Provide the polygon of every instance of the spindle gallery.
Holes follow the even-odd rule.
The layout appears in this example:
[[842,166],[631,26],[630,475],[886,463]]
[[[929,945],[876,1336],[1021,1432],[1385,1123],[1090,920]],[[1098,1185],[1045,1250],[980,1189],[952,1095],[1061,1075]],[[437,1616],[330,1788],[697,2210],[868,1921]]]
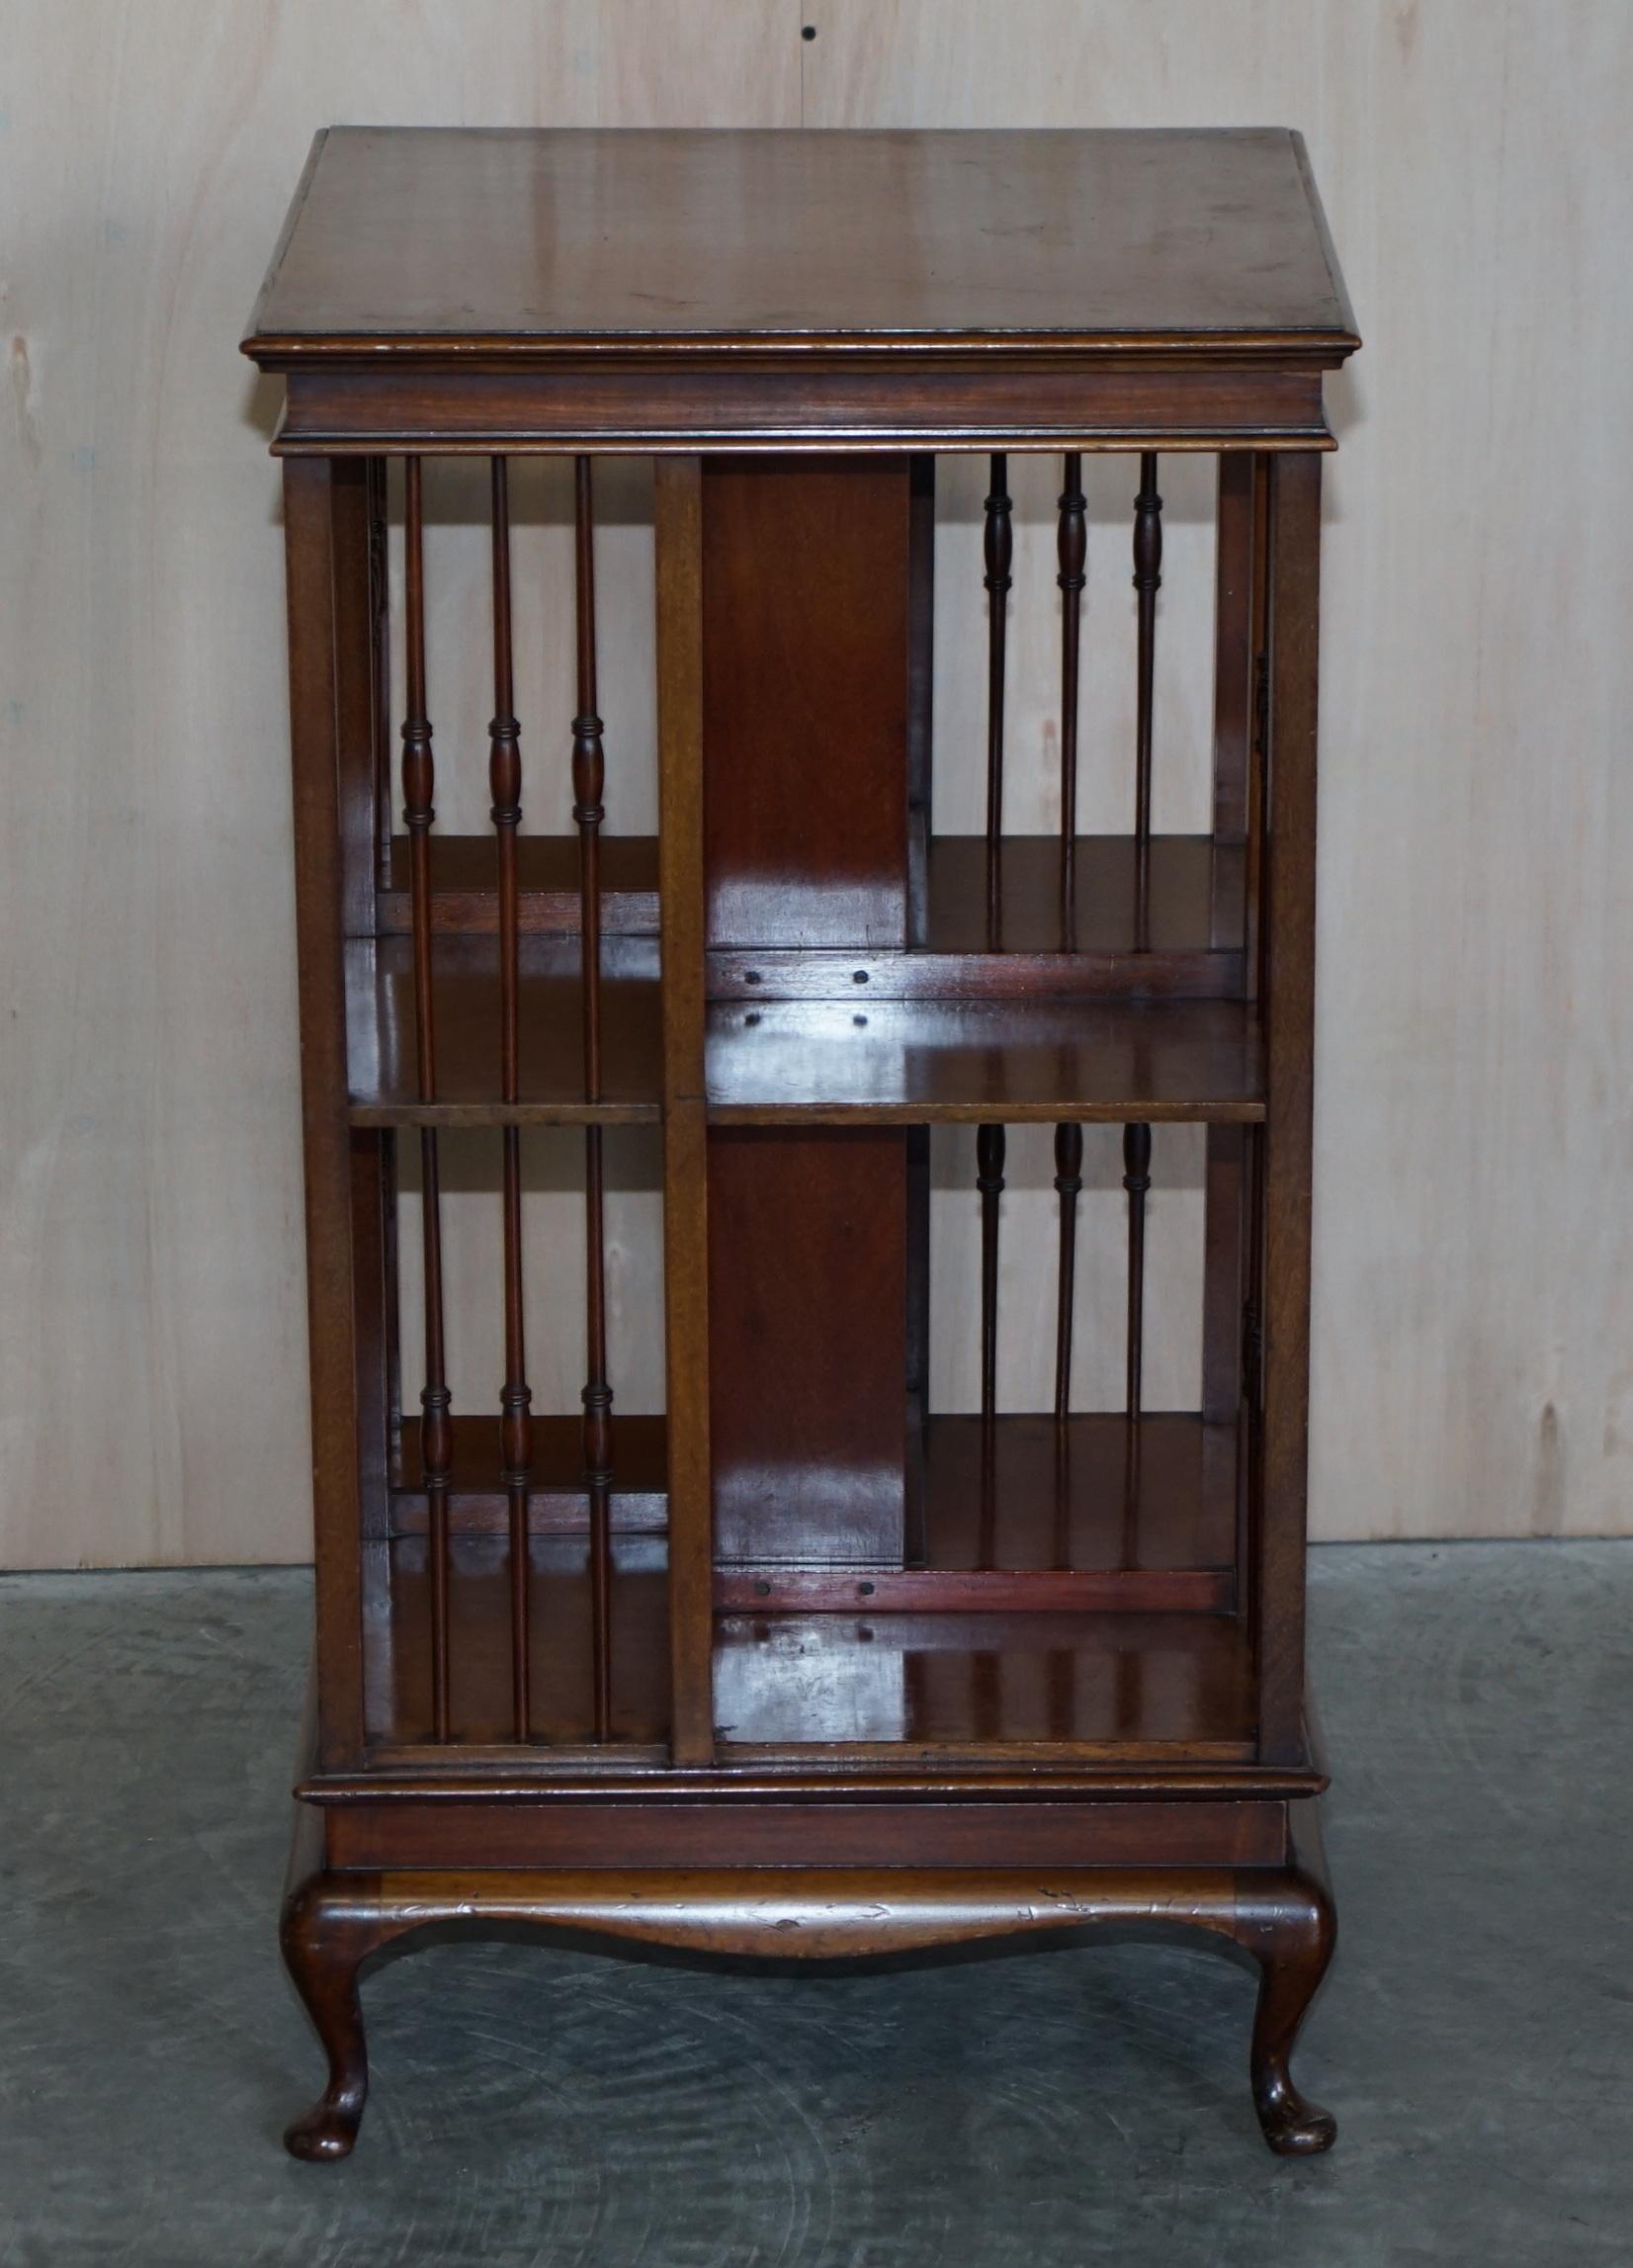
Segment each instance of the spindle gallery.
[[[453,1921],[815,1963],[1185,1926],[1257,1966],[1251,2096],[1273,2150],[1319,2152],[1335,2129],[1295,2087],[1288,2058],[1333,1943],[1303,1658],[1319,542],[1325,379],[1359,343],[1298,138],[1284,131],[761,133],[343,130],[319,135],[244,350],[282,379],[317,1576],[315,1694],[299,1782],[282,1945],[329,2058],[326,2088],[287,2140],[308,2159],[352,2149],[368,2087],[359,1965],[388,1942]],[[1163,456],[1217,457],[1211,830],[1160,833]],[[449,831],[435,809],[483,727],[440,705],[428,633],[427,459],[485,461],[492,623],[491,832]],[[621,672],[597,666],[597,458],[653,461],[658,834],[621,826]],[[1005,745],[1006,625],[1037,553],[1017,539],[1016,465],[1041,455],[1060,502],[1044,595],[1059,617],[1059,831],[1006,832],[1025,748]],[[608,1162],[644,1123],[661,1138],[665,1415],[620,1405],[609,1355]],[[581,1411],[546,1408],[527,1364],[523,1135],[551,1125],[582,1130],[583,1274],[554,1252],[551,1298],[583,1302]],[[485,1406],[452,1391],[440,1138],[491,1141],[503,1362]],[[1148,1254],[1175,1123],[1205,1128],[1201,1357],[1195,1408],[1155,1407]],[[937,471],[959,454],[982,460],[986,715],[931,713]],[[933,1407],[930,1129],[961,1124],[979,1251],[979,1411]],[[1052,1372],[1000,1394],[1002,1254],[1023,1124],[1052,1128]],[[572,518],[572,591],[513,571],[513,464],[559,458]],[[517,657],[571,612],[573,713],[517,716]],[[985,833],[937,831],[935,750],[986,745]],[[1090,572],[1088,453],[1127,469],[1116,590]],[[1079,729],[1084,651],[1131,672],[1133,733],[1108,748]],[[1122,1391],[1103,1409],[1074,1398],[1074,1332],[1090,1312],[1122,1335]],[[1127,780],[1128,832],[1078,832],[1082,760]],[[1121,1129],[1120,1172],[1085,1195],[1085,1126]],[[399,1144],[418,1138],[418,1238],[399,1238]],[[1118,1245],[1078,1249],[1090,1197],[1122,1209]],[[401,512],[401,607],[387,587],[387,518]],[[572,836],[538,829],[570,789]],[[405,708],[392,732],[393,638]]]

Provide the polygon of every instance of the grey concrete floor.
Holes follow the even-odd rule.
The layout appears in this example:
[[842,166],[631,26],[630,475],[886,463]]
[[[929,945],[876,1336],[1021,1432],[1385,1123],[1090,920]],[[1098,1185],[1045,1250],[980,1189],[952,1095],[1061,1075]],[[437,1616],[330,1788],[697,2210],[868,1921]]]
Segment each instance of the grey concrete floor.
[[1633,2262],[1633,1989],[1626,1921],[1633,1868],[1633,1544],[1330,1547],[1313,1556],[1314,1662],[1336,1781],[1326,1811],[1343,1942],[1298,2062],[1303,2084],[1339,2116],[1335,2152],[1315,2162],[1274,2161],[1259,2144],[1245,2081],[1251,1979],[1212,1955],[1132,1945],[884,1975],[731,1975],[647,1966],[520,1944],[440,1946],[382,1969],[366,1987],[376,2088],[357,2155],[341,2168],[299,2167],[278,2146],[281,2122],[315,2090],[319,2057],[274,1952],[292,1740],[305,1673],[308,1579],[289,1572],[4,1578],[0,1601],[0,2268],[121,2263],[186,2268],[472,2263],[472,2268],[749,2268],[1062,2267],[1097,2258],[1136,2268]]

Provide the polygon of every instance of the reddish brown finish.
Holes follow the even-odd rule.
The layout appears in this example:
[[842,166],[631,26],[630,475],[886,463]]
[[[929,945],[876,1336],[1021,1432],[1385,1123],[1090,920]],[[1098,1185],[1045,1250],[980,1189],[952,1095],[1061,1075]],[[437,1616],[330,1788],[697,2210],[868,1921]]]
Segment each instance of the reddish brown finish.
[[1081,594],[1086,585],[1086,501],[1081,488],[1081,462],[1079,454],[1070,452],[1064,459],[1064,488],[1058,500],[1059,519],[1057,583],[1062,595],[1061,801],[1060,838],[1061,848],[1060,912],[1062,951],[1070,951],[1075,928],[1075,874],[1078,697]]
[[990,491],[985,500],[985,586],[988,596],[988,648],[987,735],[987,825],[986,829],[988,945],[995,951],[1001,924],[1000,899],[1003,787],[1005,655],[1008,595],[1012,582],[1012,506],[1006,483],[1006,458],[998,453],[990,461]]
[[465,1867],[472,1841],[479,1837],[489,1866],[502,1869],[800,1868],[809,1864],[814,1832],[819,1833],[824,1867],[892,1868],[906,1858],[922,1869],[981,1868],[998,1842],[1008,1865],[1045,1867],[1276,1864],[1286,1845],[1285,1817],[1277,1804],[1227,1802],[1151,1806],[1127,1801],[929,1804],[761,1802],[735,1805],[727,1815],[702,1803],[585,1803],[568,1806],[545,1800],[527,1804],[398,1803],[348,1807],[331,1830],[331,1858],[347,1868]]
[[[1258,1963],[1252,2093],[1272,2148],[1323,2149],[1333,2126],[1292,2088],[1287,2055],[1332,1946],[1332,1913],[1312,1832],[1302,1659],[1313,914],[1316,592],[1323,377],[1356,342],[1298,141],[1287,134],[473,135],[357,131],[320,142],[249,345],[290,379],[285,426],[318,1560],[318,1714],[284,1929],[287,1960],[329,2051],[330,2086],[289,2146],[319,2158],[350,2148],[367,2085],[356,1972],[375,1949],[430,1921],[527,1922],[727,1954],[864,1955],[1186,1920]],[[493,455],[493,847],[435,835],[425,669],[420,451]],[[574,849],[521,834],[520,730],[513,719],[506,453],[575,453]],[[591,458],[635,446],[656,455],[660,839],[603,842]],[[1220,447],[1213,828],[1189,841],[1154,833],[1160,450]],[[982,837],[931,837],[930,605],[935,446],[988,453],[988,811]],[[1135,830],[1119,840],[1076,835],[1076,714],[1086,532],[1080,451],[1136,448]],[[1003,837],[1009,450],[1060,450],[1061,829]],[[522,1339],[520,1128],[584,1127],[586,1356],[582,1419],[530,1414]],[[507,1370],[499,1416],[452,1418],[441,1318],[438,1131],[462,1123],[500,1131]],[[1144,1216],[1154,1122],[1208,1124],[1202,1412],[1145,1411]],[[667,1416],[612,1421],[607,1346],[605,1128],[645,1119],[662,1125]],[[1059,1212],[1054,1364],[1028,1416],[997,1411],[997,1261],[1008,1123],[1052,1123]],[[980,1411],[930,1413],[929,1124],[976,1124],[983,1230]],[[1122,1125],[1130,1218],[1125,1409],[1074,1412],[1072,1357],[1076,1280],[1084,1120]],[[427,1373],[420,1418],[403,1420],[396,1316],[396,1141],[422,1130]],[[404,838],[390,839],[384,457],[407,468]]]
[[[520,1099],[520,982],[516,838],[521,817],[521,764],[518,722],[513,712],[508,480],[505,460],[496,457],[491,468],[492,599],[494,654],[494,717],[489,727],[491,815],[497,834],[498,958],[500,1099],[509,1111]],[[514,1122],[502,1128],[503,1281],[505,1377],[501,1393],[500,1441],[508,1503],[508,1580],[511,1608],[510,1647],[513,1731],[518,1742],[529,1740],[531,1720],[528,1557],[528,1520],[532,1443],[531,1393],[526,1376],[525,1356],[520,1131]],[[430,949],[429,867],[422,890],[427,975]]]
[[[563,837],[523,835],[517,842],[518,921],[522,934],[572,935],[580,928],[579,846]],[[487,837],[438,835],[432,837],[430,849],[432,922],[435,929],[472,932],[492,931],[497,923],[497,904],[492,888],[492,845]],[[604,837],[599,848],[602,928],[608,935],[657,935],[657,843],[651,836]],[[391,842],[387,885],[377,902],[380,935],[402,933],[409,925],[405,845],[399,836]]]
[[1265,1010],[1268,1098],[1262,1141],[1263,1349],[1261,1361],[1262,1506],[1257,1542],[1256,1622],[1259,1653],[1261,1753],[1269,1761],[1292,1761],[1303,1749],[1305,1528],[1307,1464],[1314,1020],[1316,786],[1321,463],[1313,454],[1278,462],[1271,474],[1269,504],[1269,647]]
[[[942,349],[978,340],[991,361],[1096,345],[1133,361],[1169,351],[1206,363],[1224,352],[1268,361],[1292,350],[1336,361],[1358,343],[1297,135],[1281,130],[1061,132],[489,131],[345,127],[320,133],[244,347],[274,367],[305,357],[350,360],[361,346],[387,367],[476,352],[515,361],[584,352],[658,362],[725,342],[805,361],[814,342],[890,351],[920,341]],[[914,227],[889,225],[911,211]]]
[[710,1424],[708,1191],[705,1098],[705,903],[703,741],[703,523],[701,464],[694,458],[659,464],[655,477],[660,861],[664,1003],[663,1040],[665,1338],[668,1421],[671,1746],[675,1765],[698,1768],[713,1762],[712,1581],[714,1551]]
[[363,1761],[362,1694],[361,1507],[357,1346],[359,1290],[352,1248],[353,1146],[344,1111],[346,1017],[340,963],[344,911],[337,776],[337,722],[333,624],[338,576],[334,499],[344,480],[322,463],[288,465],[284,475],[296,879],[317,1609],[316,1632],[318,1757],[330,1769]]
[[436,937],[431,981],[437,1035],[437,1095],[433,1102],[422,1101],[413,1073],[417,1021],[411,963],[400,937],[348,943],[344,969],[353,1019],[350,1115],[353,1125],[488,1126],[505,1123],[632,1123],[658,1119],[661,1099],[660,1002],[652,949],[643,941],[618,975],[607,978],[601,992],[602,1100],[589,1104],[582,1099],[582,998],[576,943],[522,936],[519,945],[520,1100],[509,1105],[496,1093],[500,1036],[497,938],[489,935]]
[[1161,498],[1157,489],[1158,457],[1154,451],[1142,454],[1140,490],[1136,498],[1133,545],[1134,584],[1138,597],[1137,717],[1135,843],[1136,867],[1135,944],[1142,953],[1150,947],[1150,922],[1155,650],[1157,595],[1161,586]]
[[[577,654],[577,710],[573,730],[574,818],[580,846],[580,939],[585,1101],[593,1104],[601,1098],[601,926],[600,830],[604,818],[603,729],[597,706],[592,466],[581,456],[575,463],[575,624]],[[603,1131],[594,1123],[585,1129],[586,1380],[583,1390],[583,1450],[589,1508],[595,1738],[610,1739],[612,1713],[610,1506],[613,1396],[607,1372]]]
[[[589,1527],[588,1488],[581,1418],[535,1413],[529,1506],[529,1527],[535,1531]],[[612,1425],[616,1447],[610,1484],[611,1524],[615,1529],[660,1531],[666,1524],[665,1425],[660,1416],[623,1414]],[[455,1529],[494,1529],[506,1510],[498,1420],[458,1414],[452,1421],[453,1447],[449,1478],[450,1519]],[[425,1526],[425,1497],[419,1482],[417,1424],[410,1420],[402,1425],[398,1459],[389,1472],[392,1532],[423,1532]]]
[[707,1063],[710,1118],[719,1124],[815,1124],[977,1122],[1125,1121],[1133,1108],[1143,1120],[1257,1121],[1265,1114],[1262,1051],[1256,1014],[1240,1003],[1072,1003],[1044,1000],[1011,1004],[872,1001],[863,1009],[818,1003],[768,1003],[763,1010],[721,1004],[709,1010]]
[[895,1130],[757,1130],[711,1133],[708,1157],[712,1453],[717,1560],[900,1564],[903,1548],[906,1383],[906,1137]]
[[904,943],[906,899],[909,469],[905,459],[883,463],[715,462],[703,478],[704,696],[709,944],[889,949]]

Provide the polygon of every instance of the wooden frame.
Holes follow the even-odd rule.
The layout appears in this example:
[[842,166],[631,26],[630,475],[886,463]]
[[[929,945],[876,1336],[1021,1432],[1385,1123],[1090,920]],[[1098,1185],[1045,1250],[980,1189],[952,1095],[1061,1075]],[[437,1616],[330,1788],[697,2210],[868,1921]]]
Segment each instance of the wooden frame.
[[[531,1923],[712,1951],[828,1958],[1190,1923],[1258,1964],[1252,2095],[1273,2149],[1323,2150],[1335,2130],[1292,2085],[1289,2051],[1332,1946],[1302,1663],[1309,1279],[1321,380],[1358,344],[1297,136],[1272,134],[770,137],[344,132],[319,137],[245,350],[287,379],[285,472],[317,1557],[316,1714],[302,1773],[282,1942],[330,2059],[326,2092],[287,2137],[298,2156],[349,2152],[368,2085],[357,1971],[378,1947],[431,1923]],[[438,834],[418,506],[421,452],[493,458],[493,838]],[[532,724],[511,715],[507,457],[537,451],[576,457],[575,847],[520,831]],[[656,458],[659,837],[603,846],[591,460],[636,448]],[[1152,681],[1162,570],[1160,456],[1220,452],[1213,829],[1204,839],[1154,833]],[[1085,530],[1081,452],[1138,451],[1136,829],[1124,839],[1075,831],[1076,696]],[[932,834],[928,704],[934,453],[988,452],[988,833]],[[1003,831],[1008,452],[1061,452],[1062,832],[1051,839]],[[586,1354],[582,1424],[532,1409],[524,1341],[518,1130],[537,1123],[584,1130]],[[453,1412],[441,1352],[438,1135],[453,1124],[496,1130],[503,1162],[505,1378],[496,1412]],[[603,1131],[645,1120],[662,1126],[667,1414],[621,1418],[605,1363]],[[1145,1215],[1157,1122],[1207,1125],[1206,1286],[1200,1408],[1145,1407]],[[1054,1124],[1059,1236],[1056,1376],[1035,1417],[999,1413],[995,1385],[1007,1125]],[[927,1126],[974,1123],[983,1226],[983,1397],[969,1418],[928,1412]],[[1128,1222],[1124,1407],[1079,1412],[1070,1386],[1082,1125],[1121,1124]],[[653,325],[640,247],[594,268],[607,316],[573,299],[574,218],[585,180],[664,219],[677,312]],[[969,321],[949,321],[946,277],[863,228],[856,174],[919,177],[969,242]],[[384,560],[385,464],[408,460],[404,839],[392,837]],[[412,1127],[421,1146],[427,1367],[414,1416],[397,1352],[396,1143]],[[551,185],[562,234],[550,305],[500,319],[526,251],[491,219],[496,178]],[[753,183],[729,305],[687,213],[718,208],[722,165]],[[818,301],[792,321],[756,262],[825,230]],[[1122,225],[1153,195],[1214,217],[1207,262]],[[1108,222],[1076,245],[1055,224],[1088,183]],[[466,259],[447,271],[412,223],[427,198]],[[874,314],[867,257],[889,270],[893,321]]]

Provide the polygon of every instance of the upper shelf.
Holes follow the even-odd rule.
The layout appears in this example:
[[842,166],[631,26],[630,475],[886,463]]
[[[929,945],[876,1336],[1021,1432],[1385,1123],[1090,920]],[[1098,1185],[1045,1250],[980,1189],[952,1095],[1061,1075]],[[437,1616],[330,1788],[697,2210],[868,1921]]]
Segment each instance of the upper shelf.
[[1259,1120],[1265,1115],[1262,1053],[1256,1009],[1241,1002],[1034,1002],[1030,1003],[870,1002],[864,1009],[830,1003],[770,1003],[761,1010],[717,1003],[709,1011],[705,1064],[709,1116],[722,1123],[856,1123]]
[[[459,835],[433,829],[429,837],[433,927],[439,930],[490,934],[497,930],[497,852],[494,834]],[[520,929],[524,934],[574,935],[580,926],[579,846],[576,835],[521,835],[516,839]],[[607,935],[656,935],[658,924],[656,837],[604,835],[600,838],[601,925]],[[407,836],[395,835],[391,840],[389,882],[378,899],[380,933],[406,934],[411,930]]]
[[496,937],[440,938],[432,987],[436,1071],[434,1101],[421,1100],[416,1060],[417,1025],[412,948],[407,937],[350,941],[346,947],[351,1120],[354,1125],[484,1126],[511,1123],[623,1123],[656,1120],[660,1109],[660,1012],[654,954],[648,946],[648,967],[603,978],[601,989],[602,1076],[598,1102],[583,1100],[583,999],[575,946],[563,952],[535,937],[523,941],[519,990],[519,1102],[507,1105],[499,1101],[500,1026]]

